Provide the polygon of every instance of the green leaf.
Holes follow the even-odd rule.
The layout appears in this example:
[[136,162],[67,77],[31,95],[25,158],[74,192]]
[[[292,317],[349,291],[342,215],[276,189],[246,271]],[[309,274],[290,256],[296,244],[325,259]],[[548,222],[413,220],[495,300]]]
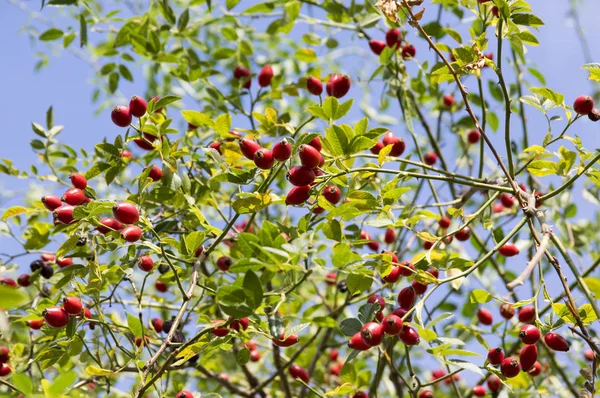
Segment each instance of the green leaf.
[[340,372],[340,379],[344,382],[353,384],[356,382],[357,376],[357,372],[353,364],[347,361],[343,366]]
[[491,294],[486,291],[482,289],[476,289],[471,292],[469,296],[471,304],[472,303],[478,303],[480,304],[490,302],[493,298]]
[[600,63],[589,63],[584,65],[583,64],[582,68],[588,70],[590,73],[588,80],[596,81],[600,81]]
[[135,337],[141,337],[143,333],[142,330],[142,326],[138,317],[133,315],[133,314],[128,312],[127,315],[127,322],[129,330],[133,333]]
[[84,47],[87,43],[88,38],[87,33],[87,23],[84,14],[82,14],[84,13],[80,14],[80,47]]
[[16,308],[20,307],[28,303],[30,300],[29,296],[21,289],[15,288],[8,285],[0,284],[0,297],[2,297],[1,304],[3,309],[7,311]]
[[33,391],[33,383],[30,377],[24,373],[13,373],[11,380],[13,384],[27,396],[31,395]]
[[164,107],[168,105],[181,99],[181,97],[173,95],[167,95],[165,96],[160,98],[160,99],[155,105],[154,109],[159,109]]
[[596,297],[596,298],[600,298],[600,279],[593,277],[585,277],[587,278],[583,278],[585,282],[590,290]]
[[374,280],[370,277],[362,274],[357,274],[353,273],[348,275],[346,282],[349,292],[353,295],[369,290]]
[[315,62],[318,59],[314,50],[310,48],[301,48],[297,50],[296,51],[294,55],[297,60],[309,63]]
[[242,348],[244,349],[239,350],[236,356],[236,360],[238,364],[242,366],[249,362],[250,356],[250,351],[246,348]]
[[347,153],[349,148],[349,140],[351,137],[347,130],[339,126],[333,125],[326,130],[326,134],[324,138],[323,143],[326,148],[332,155],[337,156],[343,155]]
[[241,0],[226,0],[226,6],[227,10],[230,10],[234,8],[240,1]]
[[76,372],[71,371],[67,372],[60,372],[54,379],[48,391],[50,392],[51,396],[59,396],[63,395],[70,386],[74,384],[78,377]]
[[251,297],[249,292],[245,289],[233,286],[222,286],[217,291],[217,301],[221,309],[227,314],[235,318],[243,318],[251,315],[255,312],[254,301],[254,296]]
[[219,134],[223,136],[227,134],[228,134],[231,129],[232,123],[232,119],[230,113],[225,113],[227,114],[222,114],[216,119],[215,123],[214,128]]
[[522,13],[524,14],[514,14],[510,17],[514,23],[518,25],[523,25],[537,27],[545,25],[544,24],[544,23],[540,18],[535,15],[531,14],[526,14]]
[[39,37],[39,39],[43,41],[51,41],[56,40],[62,37],[64,33],[63,32],[62,30],[55,28],[51,28],[43,32]]
[[183,32],[187,26],[189,21],[189,9],[186,8],[180,16],[177,22],[177,28],[179,32]]
[[90,365],[91,366],[87,366],[85,370],[89,374],[93,376],[108,376],[113,374],[115,373],[111,370],[103,369],[96,366]]
[[376,313],[381,310],[381,306],[377,303],[369,303],[362,305],[359,309],[358,320],[363,324],[365,324],[372,321]]
[[250,269],[246,274],[244,278],[243,285],[244,289],[248,290],[251,294],[250,296],[253,300],[253,308],[259,308],[262,302],[263,293],[263,289],[262,284],[260,280],[256,274]]
[[564,99],[564,95],[563,95],[552,90],[546,87],[531,87],[530,90],[535,93],[551,101],[555,104],[559,106],[563,105]]
[[27,212],[27,208],[20,206],[13,206],[4,211],[4,212],[1,218],[3,220],[13,217],[20,214],[25,213]]
[[541,176],[552,175],[557,174],[557,164],[553,162],[544,160],[535,160],[529,164],[527,168],[530,173],[536,176],[543,177]]
[[362,323],[358,319],[354,318],[349,318],[342,321],[339,326],[342,333],[346,336],[352,336],[356,333],[360,331],[362,327]]
[[569,172],[574,164],[577,157],[576,153],[567,149],[563,145],[559,149],[559,154],[561,158],[558,164],[557,169],[557,173],[562,176],[566,176]]
[[197,127],[205,126],[210,127],[214,126],[214,123],[212,119],[209,115],[202,113],[198,111],[190,110],[182,110],[181,113],[185,120],[189,123]]
[[253,192],[245,195],[245,197],[235,200],[232,205],[233,209],[239,214],[247,214],[259,212],[265,208],[270,204],[272,199],[268,193]]

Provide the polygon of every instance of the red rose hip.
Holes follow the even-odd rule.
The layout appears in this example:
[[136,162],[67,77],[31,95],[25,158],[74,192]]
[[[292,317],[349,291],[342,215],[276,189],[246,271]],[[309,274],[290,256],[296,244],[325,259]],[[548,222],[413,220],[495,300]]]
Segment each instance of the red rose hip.
[[569,351],[570,345],[566,339],[560,335],[553,332],[549,332],[544,336],[544,340],[547,346],[554,351],[558,351],[565,352]]
[[500,365],[504,359],[504,353],[501,347],[497,347],[497,348],[490,349],[488,352],[487,359],[490,364],[494,366]]
[[266,170],[270,170],[273,166],[275,161],[273,157],[272,152],[265,148],[261,148],[255,152],[254,157],[254,161],[255,165],[261,169]]
[[296,166],[289,170],[286,176],[288,180],[292,185],[297,186],[304,186],[309,185],[313,183],[316,177],[313,169],[309,168],[305,166]]
[[154,262],[151,257],[147,255],[143,255],[138,258],[138,267],[142,270],[146,272],[150,272],[153,268],[154,266]]
[[41,198],[41,200],[44,205],[48,210],[53,211],[62,206],[62,202],[61,199],[56,196],[50,195]]
[[134,225],[129,225],[121,230],[121,237],[126,241],[132,243],[137,241],[141,238],[142,234],[142,230],[138,227]]
[[333,97],[340,98],[344,97],[348,92],[351,84],[350,79],[347,75],[337,74],[332,74],[329,78],[326,86],[326,90],[328,95]]
[[273,146],[272,151],[273,156],[277,161],[282,162],[286,161],[291,157],[292,151],[292,147],[285,138],[283,140],[277,143]]
[[519,250],[514,244],[510,243],[506,243],[498,249],[498,251],[502,256],[506,257],[510,257],[518,255],[520,251]]
[[515,358],[509,357],[503,360],[501,364],[501,371],[504,376],[508,378],[512,378],[517,376],[521,370],[521,367],[519,363]]
[[302,186],[293,187],[289,192],[286,197],[285,201],[287,205],[299,205],[305,202],[309,199],[310,195],[310,185]]
[[581,115],[586,115],[592,111],[594,107],[594,103],[593,99],[589,96],[579,96],[579,98],[578,96],[574,102],[573,107],[573,108],[575,112]]
[[74,187],[83,190],[87,187],[87,179],[82,174],[72,173],[69,178],[73,186]]
[[129,106],[129,110],[132,116],[139,118],[143,116],[146,112],[147,108],[147,104],[145,100],[142,98],[138,96],[133,96],[130,101]]
[[51,307],[43,310],[42,315],[46,323],[50,326],[56,328],[61,328],[67,325],[69,318],[68,313],[61,307]]
[[258,76],[258,82],[261,87],[265,87],[269,86],[274,75],[273,69],[271,65],[265,65],[261,70]]
[[383,51],[386,46],[386,43],[382,41],[378,40],[370,40],[369,42],[369,46],[372,52],[377,55],[380,55]]
[[318,96],[322,94],[323,88],[322,82],[318,79],[312,76],[308,76],[306,79],[306,87],[308,91],[312,94]]
[[477,317],[480,323],[484,325],[491,325],[493,322],[493,317],[490,311],[486,309],[482,308],[480,308],[477,312]]
[[113,205],[113,214],[116,219],[120,222],[124,224],[136,224],[139,220],[139,213],[137,208],[134,204],[127,202],[121,202]]
[[131,124],[132,116],[129,109],[125,106],[115,106],[111,112],[111,119],[113,123],[120,127],[127,127]]

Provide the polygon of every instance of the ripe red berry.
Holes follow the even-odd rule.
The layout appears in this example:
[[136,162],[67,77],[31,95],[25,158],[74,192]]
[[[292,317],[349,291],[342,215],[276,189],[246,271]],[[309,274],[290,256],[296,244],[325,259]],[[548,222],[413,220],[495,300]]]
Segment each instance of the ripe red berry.
[[369,398],[369,395],[365,392],[361,391],[357,391],[352,397],[353,398]]
[[150,178],[154,181],[158,181],[162,179],[162,174],[163,176],[162,170],[161,168],[155,165],[154,164],[151,168],[149,173],[148,176]]
[[382,278],[386,283],[396,283],[401,277],[401,267],[397,266],[392,266],[391,270],[389,274]]
[[341,98],[347,94],[351,86],[351,82],[349,76],[341,74],[332,74],[329,78],[326,87],[326,91],[329,96],[332,96],[337,98]]
[[133,96],[130,101],[129,106],[129,110],[132,116],[140,118],[141,117],[145,114],[147,109],[147,105],[146,101],[142,98],[138,96]]
[[455,102],[455,100],[453,96],[449,94],[445,95],[442,98],[444,106],[447,108],[452,108]]
[[290,375],[295,379],[299,379],[308,384],[310,380],[310,377],[307,371],[303,368],[295,364],[294,364],[290,366],[289,371]]
[[396,234],[394,230],[395,229],[387,228],[384,236],[384,240],[386,244],[393,244],[396,238]]
[[215,141],[210,144],[209,144],[208,148],[215,149],[213,150],[217,151],[221,156],[222,154],[220,147],[221,149],[221,143],[217,141]]
[[75,206],[82,204],[86,199],[86,195],[85,194],[81,189],[75,188],[71,188],[64,193],[61,199],[64,202],[70,205]]
[[[154,148],[153,143],[157,140],[161,140],[157,137],[148,133],[143,133],[143,134],[140,138],[136,139],[133,140],[138,147],[145,150],[153,150]],[[124,150],[122,153],[125,152]]]
[[467,226],[456,232],[454,235],[458,241],[466,241],[470,239],[470,228]]
[[62,202],[61,199],[56,196],[51,195],[47,195],[42,197],[41,200],[44,205],[48,210],[53,211],[62,206]]
[[447,229],[450,225],[451,221],[449,217],[445,216],[443,216],[439,218],[438,223],[439,227],[443,229]]
[[432,371],[431,380],[432,382],[443,378],[447,375],[447,371],[444,369],[436,369]]
[[74,173],[70,175],[70,180],[73,186],[73,187],[77,188],[81,190],[85,189],[87,186],[87,182],[86,177],[80,174]]
[[348,343],[348,346],[353,349],[357,350],[362,351],[368,350],[371,347],[365,343],[362,338],[361,333],[362,332],[356,332],[350,339]]
[[164,293],[168,291],[168,285],[162,281],[158,280],[155,283],[155,289],[160,292]]
[[114,205],[112,209],[114,217],[120,222],[124,224],[136,224],[139,220],[139,213],[137,207],[133,203],[125,202],[121,202]]
[[515,198],[510,195],[506,193],[502,193],[499,198],[502,204],[505,208],[512,208],[515,202]]
[[438,279],[439,275],[439,270],[438,270],[434,268],[431,268],[426,271],[435,278]]
[[146,272],[150,272],[153,268],[154,266],[154,262],[150,256],[148,255],[143,255],[138,258],[138,265],[140,269]]
[[163,324],[163,320],[160,318],[152,318],[151,321],[152,326],[157,333],[161,333],[162,332]]
[[282,162],[287,161],[291,157],[292,151],[292,147],[285,137],[284,139],[277,143],[273,146],[272,151],[273,156],[277,161]]
[[299,337],[295,334],[291,334],[286,337],[284,332],[282,332],[278,339],[274,337],[272,339],[273,344],[280,347],[288,347],[297,344],[299,341]]
[[259,144],[255,141],[247,138],[243,138],[239,140],[239,146],[242,153],[246,158],[250,160],[254,160],[254,156],[257,151],[261,148]]
[[320,152],[322,149],[322,143],[319,137],[317,136],[307,143],[307,145],[309,145],[316,149],[316,150]]
[[22,274],[17,278],[17,282],[19,286],[25,287],[30,286],[30,275],[28,274]]
[[63,303],[62,305],[65,311],[70,315],[76,315],[80,314],[83,309],[83,305],[80,299],[70,296],[71,297],[66,297],[63,299]]
[[494,366],[500,365],[504,359],[504,353],[501,347],[497,347],[497,348],[490,349],[488,352],[487,359],[490,364]]
[[503,360],[501,364],[501,371],[504,376],[508,378],[512,378],[517,376],[521,370],[521,368],[518,361],[515,358],[509,357]]
[[476,144],[479,140],[481,135],[479,131],[475,129],[471,129],[467,134],[467,141],[471,144]]
[[1,363],[0,366],[0,377],[4,377],[9,375],[11,373],[11,369],[9,365],[5,363]]
[[392,145],[393,146],[389,154],[391,156],[401,156],[404,151],[406,146],[404,141],[402,138],[394,136],[392,132],[388,131],[383,137],[382,141],[384,146]]
[[377,143],[370,149],[371,153],[378,155],[380,152],[384,147],[385,146],[382,141],[377,141]]
[[224,272],[229,270],[232,264],[232,262],[230,258],[226,256],[223,256],[219,257],[216,264],[219,269]]
[[44,319],[38,319],[36,320],[31,320],[27,321],[28,326],[33,330],[39,330],[43,326],[45,322]]
[[335,186],[326,186],[323,191],[323,195],[329,202],[333,204],[337,204],[340,201],[341,197],[341,193],[339,188]]
[[[11,286],[9,287],[17,288],[19,287],[17,283],[14,279],[10,278],[0,277],[0,285]],[[46,267],[50,267],[47,265],[43,266]]]
[[500,390],[502,386],[501,380],[495,375],[491,375],[487,380],[487,385],[490,391],[492,392],[496,392]]
[[386,44],[388,47],[392,47],[399,48],[400,45],[402,40],[402,36],[400,30],[397,28],[391,28],[393,29],[389,29],[386,33]]
[[383,341],[384,335],[383,327],[379,323],[373,322],[368,322],[362,327],[361,332],[361,337],[364,343],[370,346],[374,346],[379,345]]
[[412,45],[408,45],[408,44],[404,46],[403,45],[401,53],[403,58],[406,59],[414,58],[416,54],[416,48]]
[[590,113],[593,109],[594,107],[594,100],[589,96],[580,96],[575,99],[573,106],[574,111],[579,114],[582,115],[586,115]]
[[224,325],[226,321],[220,320],[215,320],[211,322],[211,325],[216,327],[210,332],[214,335],[218,337],[223,337],[229,334],[229,332],[230,332],[228,328],[223,326],[218,326],[220,325]]
[[434,398],[434,395],[432,391],[430,390],[422,390],[419,394],[419,398]]
[[535,377],[540,375],[542,370],[542,367],[539,361],[536,361],[533,366],[533,367],[530,368],[528,372],[527,372],[530,376]]
[[308,91],[312,94],[318,96],[322,94],[323,88],[322,82],[318,79],[312,76],[308,76],[306,79],[306,87]]
[[261,169],[266,170],[271,169],[275,161],[271,151],[265,148],[261,148],[255,152],[254,157],[254,161],[255,165]]
[[265,65],[261,70],[258,76],[258,82],[261,87],[265,87],[269,86],[274,75],[273,69],[271,65]]
[[121,230],[121,237],[126,241],[132,243],[137,241],[141,238],[142,234],[142,230],[138,227],[134,225],[131,225],[127,226]]
[[286,176],[289,182],[295,186],[304,186],[309,185],[313,183],[315,179],[315,174],[313,169],[303,166],[296,166],[289,170]]
[[332,349],[329,356],[331,361],[337,361],[339,356],[339,351],[336,349]]
[[229,327],[239,332],[240,330],[244,330],[245,332],[249,326],[249,318],[242,318],[238,319],[235,319],[230,322]]
[[119,231],[123,228],[123,225],[118,221],[112,218],[104,218],[99,221],[101,225],[95,228],[101,233],[106,234],[112,231],[112,230]]
[[399,334],[399,337],[402,342],[407,345],[418,345],[420,342],[420,338],[417,331],[413,328],[410,326],[404,325]]
[[74,207],[70,205],[66,205],[58,208],[53,212],[54,219],[63,224],[69,224],[73,222],[74,222],[73,213]]
[[433,152],[428,152],[424,154],[423,159],[425,164],[430,165],[430,166],[435,164],[437,160],[437,155]]
[[328,272],[325,278],[325,282],[329,285],[334,285],[336,284],[337,276],[335,272]]
[[421,295],[425,293],[427,289],[427,285],[421,283],[416,280],[413,280],[411,284],[414,290],[417,295]]
[[302,186],[293,187],[289,192],[286,197],[286,205],[299,205],[307,201],[310,196],[310,185]]
[[537,360],[538,354],[537,346],[534,344],[529,344],[524,346],[520,352],[520,357],[519,357],[521,369],[525,372],[529,371],[534,365]]
[[4,346],[0,346],[0,364],[5,363],[9,361],[10,353],[9,349],[8,348]]
[[[519,334],[519,337],[524,344],[535,344],[541,337],[539,329],[533,325],[527,324],[521,327]],[[526,370],[529,368],[525,369]]]
[[243,87],[247,89],[250,89],[251,85],[251,81],[250,74],[249,70],[244,67],[245,66],[237,66],[234,70],[234,78],[239,80],[241,79],[244,83]]
[[544,340],[547,346],[554,351],[558,351],[565,352],[569,351],[570,345],[566,339],[560,335],[553,332],[549,332],[544,336]]
[[119,105],[121,106],[115,106],[112,110],[111,115],[111,119],[113,123],[120,127],[127,127],[131,124],[132,116],[129,109],[125,106]]
[[369,42],[369,46],[372,52],[377,55],[380,55],[383,51],[386,45],[386,43],[382,41],[378,40],[370,40]]
[[484,386],[480,385],[474,386],[472,391],[474,396],[480,397],[484,397],[486,395],[486,391]]
[[250,361],[254,362],[258,362],[260,360],[261,356],[260,352],[257,350],[251,350],[250,353]]
[[403,326],[402,319],[396,315],[392,314],[385,317],[382,322],[383,332],[390,335],[397,335],[401,330]]
[[493,322],[493,317],[490,311],[486,309],[482,308],[479,308],[477,312],[477,317],[480,323],[484,325],[491,325]]
[[120,153],[120,157],[124,159],[133,159],[133,156],[131,152],[127,150],[122,150]]
[[320,162],[321,162],[322,156],[318,150],[313,147],[309,145],[303,145],[300,145],[298,153],[300,158],[300,160],[303,166],[313,169],[319,166]]
[[535,319],[535,308],[532,306],[528,306],[520,308],[519,312],[518,317],[519,322],[526,323],[530,323],[534,321]]
[[69,318],[68,313],[61,307],[51,307],[43,310],[42,315],[46,323],[50,326],[56,328],[61,328],[67,325]]
[[593,350],[589,349],[584,352],[584,357],[587,361],[592,362],[594,359],[595,355]]
[[502,317],[506,319],[510,319],[514,316],[515,312],[515,310],[511,305],[507,303],[503,303],[500,307],[500,313]]
[[402,319],[404,318],[404,321],[411,322],[412,320],[412,313],[405,318],[403,317],[408,313],[408,309],[407,309],[399,307],[397,308],[395,308],[392,312],[392,314],[397,316],[401,318]]
[[380,295],[374,294],[368,298],[367,303],[372,304],[378,303],[376,304],[378,304],[380,308],[376,311],[380,311],[384,309],[386,304],[384,299]]
[[413,286],[409,286],[402,289],[399,293],[397,299],[398,303],[400,307],[408,310],[413,306],[416,300],[417,295]]
[[190,393],[192,392],[186,390],[182,390],[177,393],[176,398],[193,398],[193,393]]
[[510,257],[515,256],[519,254],[519,250],[514,244],[510,243],[506,243],[498,249],[498,251],[502,256],[506,257]]
[[505,209],[503,205],[499,203],[494,203],[492,207],[493,214],[494,213],[502,213]]
[[415,266],[414,268],[414,264],[413,264],[408,261],[401,261],[400,264],[401,275],[404,276],[411,276],[413,273]]

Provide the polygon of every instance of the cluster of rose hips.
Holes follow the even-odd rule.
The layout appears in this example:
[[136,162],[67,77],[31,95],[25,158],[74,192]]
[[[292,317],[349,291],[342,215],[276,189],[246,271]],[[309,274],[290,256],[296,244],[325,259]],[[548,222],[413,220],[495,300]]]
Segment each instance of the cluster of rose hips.
[[[131,123],[133,117],[142,118],[140,117],[144,116],[147,110],[147,105],[146,101],[142,98],[138,96],[133,96],[130,101],[129,107],[123,105],[119,105],[114,107],[111,112],[111,119],[113,123],[120,127],[128,127]],[[152,97],[157,101],[159,97]]]
[[[246,67],[239,65],[234,70],[233,74],[235,79],[240,80],[244,83],[244,89],[250,89],[252,80],[251,79],[251,73]],[[270,86],[274,73],[273,69],[271,65],[265,65],[261,70],[259,74],[257,79],[259,84],[262,88]]]
[[11,369],[8,363],[10,356],[10,352],[8,348],[4,346],[0,346],[0,377],[8,376],[11,372]]
[[[326,92],[328,96],[332,96],[338,98],[338,99],[344,97],[348,92],[351,86],[351,81],[349,76],[335,73],[329,76],[326,86]],[[314,95],[318,96],[322,95],[323,87],[322,81],[313,76],[308,76],[306,79],[306,87],[309,92]]]
[[575,99],[573,106],[573,109],[577,114],[582,115],[587,115],[589,119],[595,122],[600,121],[600,110],[595,108],[594,107],[594,100],[589,96],[580,96]]
[[[31,329],[39,329],[44,323],[54,328],[63,328],[68,324],[70,317],[83,317],[89,320],[92,316],[91,311],[87,308],[83,306],[81,300],[73,296],[68,296],[63,299],[62,306],[56,306],[47,308],[42,311],[43,318],[42,322],[36,322],[32,325],[33,320],[28,322]],[[90,323],[90,329],[93,329],[93,323]]]
[[84,191],[88,185],[85,176],[73,172],[70,177],[73,187],[69,189],[59,198],[53,195],[48,195],[41,198],[42,202],[47,209],[53,212],[54,221],[55,225],[62,224],[70,224],[74,222],[73,211],[76,206],[82,205],[90,202],[91,200]]
[[369,41],[369,46],[373,53],[380,55],[386,47],[393,48],[397,50],[401,48],[401,54],[404,59],[410,59],[415,57],[416,53],[416,48],[412,45],[408,43],[401,47],[403,39],[401,31],[397,28],[390,28],[386,33],[385,37],[385,41],[377,40],[373,39]]

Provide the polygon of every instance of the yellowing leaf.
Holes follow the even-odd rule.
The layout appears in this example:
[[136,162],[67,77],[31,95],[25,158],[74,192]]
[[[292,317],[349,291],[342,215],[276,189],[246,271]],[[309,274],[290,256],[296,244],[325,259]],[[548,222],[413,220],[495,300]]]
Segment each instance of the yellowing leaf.
[[103,369],[96,366],[90,365],[86,368],[86,372],[91,375],[96,376],[106,376],[114,374],[115,373],[111,370]]
[[2,220],[4,220],[17,215],[20,214],[27,212],[27,208],[20,206],[13,206],[5,211],[2,216]]

